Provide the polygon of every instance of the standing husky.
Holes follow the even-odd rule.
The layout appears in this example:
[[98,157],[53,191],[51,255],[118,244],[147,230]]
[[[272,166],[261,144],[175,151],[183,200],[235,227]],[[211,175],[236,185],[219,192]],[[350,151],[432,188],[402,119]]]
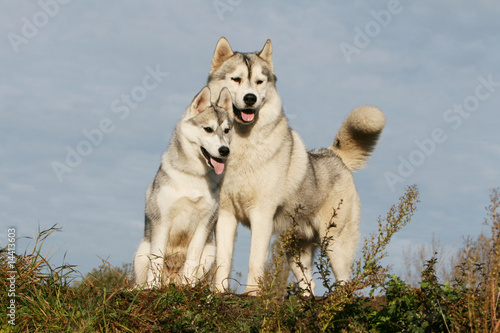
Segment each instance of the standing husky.
[[192,283],[210,268],[214,260],[215,251],[213,237],[213,229],[217,214],[219,195],[219,186],[225,166],[225,162],[230,152],[228,146],[232,132],[232,101],[228,89],[218,90],[218,101],[213,106],[210,100],[210,89],[205,87],[194,99],[175,129],[169,147],[163,155],[161,165],[154,180],[149,186],[146,193],[145,232],[134,258],[135,284],[157,287],[164,283],[172,282],[179,283]]
[[[221,291],[227,290],[236,230],[238,221],[251,228],[252,233],[247,286],[246,292],[258,292],[258,280],[268,259],[271,235],[285,231],[293,225],[289,214],[294,214],[301,240],[300,257],[302,268],[290,260],[291,268],[302,288],[310,288],[314,293],[314,283],[312,277],[312,260],[315,244],[324,237],[334,236],[328,247],[328,255],[333,272],[338,282],[350,279],[350,270],[359,237],[360,203],[351,172],[362,167],[372,151],[385,124],[385,117],[379,109],[367,105],[353,110],[347,117],[338,132],[333,144],[328,148],[308,152],[298,134],[290,128],[282,110],[282,103],[275,87],[276,77],[273,70],[271,41],[267,41],[259,53],[245,53],[233,52],[226,38],[221,38],[216,47],[207,84],[212,93],[212,99],[216,99],[220,91],[227,87],[232,94],[235,119],[234,132],[231,144],[231,156],[228,160],[226,173],[221,187],[219,217],[216,227],[216,255],[217,269],[215,277],[216,287]],[[299,204],[302,208],[295,213]]]

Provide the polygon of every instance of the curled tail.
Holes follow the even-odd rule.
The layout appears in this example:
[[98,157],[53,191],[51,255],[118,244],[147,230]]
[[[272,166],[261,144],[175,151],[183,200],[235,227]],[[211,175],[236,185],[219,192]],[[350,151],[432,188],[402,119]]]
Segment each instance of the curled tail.
[[333,143],[329,148],[335,152],[343,161],[346,166],[351,170],[355,170],[363,168],[375,146],[380,135],[385,125],[385,116],[378,108],[371,106],[361,106],[351,111],[342,124],[338,131]]

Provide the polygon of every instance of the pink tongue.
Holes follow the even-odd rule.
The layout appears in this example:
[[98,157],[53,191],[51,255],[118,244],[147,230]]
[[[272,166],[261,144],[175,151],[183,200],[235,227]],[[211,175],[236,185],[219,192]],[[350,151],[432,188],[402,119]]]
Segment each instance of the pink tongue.
[[219,162],[215,160],[215,159],[211,157],[210,160],[211,163],[214,168],[216,174],[219,175],[223,173],[224,169],[224,163]]
[[255,115],[254,113],[248,114],[250,113],[246,113],[242,111],[241,114],[242,119],[247,122],[249,122],[253,121]]

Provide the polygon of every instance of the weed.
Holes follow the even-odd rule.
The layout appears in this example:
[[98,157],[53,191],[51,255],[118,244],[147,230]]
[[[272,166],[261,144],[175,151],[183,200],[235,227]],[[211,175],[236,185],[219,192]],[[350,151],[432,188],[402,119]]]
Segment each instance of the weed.
[[319,249],[319,254],[317,259],[315,262],[315,266],[317,270],[316,274],[319,275],[319,278],[326,290],[325,295],[332,294],[335,284],[331,282],[332,273],[329,262],[328,254],[327,254],[329,246],[334,240],[333,236],[329,235],[330,229],[335,228],[334,218],[338,216],[338,211],[339,211],[344,200],[341,200],[337,208],[334,208],[325,235],[317,245]]
[[[453,261],[456,267],[453,273],[453,280],[441,283],[436,272],[438,267],[437,254],[426,260],[421,270],[420,279],[417,285],[412,285],[393,274],[379,262],[386,256],[385,250],[394,234],[409,222],[418,202],[418,189],[414,186],[408,188],[397,205],[393,206],[385,218],[378,218],[378,230],[365,239],[361,256],[353,265],[352,281],[341,284],[332,281],[325,254],[328,242],[335,241],[327,236],[318,245],[320,253],[316,263],[319,278],[327,290],[325,297],[305,297],[303,291],[287,285],[288,273],[286,254],[296,240],[293,231],[279,239],[273,246],[273,260],[261,282],[263,291],[259,297],[214,293],[207,281],[202,281],[193,287],[169,285],[153,290],[133,290],[127,278],[130,265],[114,268],[105,259],[101,266],[83,277],[70,265],[54,266],[49,263],[48,253],[43,254],[42,247],[46,239],[60,229],[54,226],[46,230],[39,230],[33,248],[15,257],[16,287],[16,327],[12,326],[4,320],[0,323],[0,332],[153,332],[160,331],[183,332],[459,332],[500,332],[500,284],[500,218],[498,209],[500,205],[499,190],[492,190],[486,223],[490,232],[482,234],[477,240],[468,239]],[[7,299],[7,275],[10,270],[6,248],[0,251],[0,299]],[[6,318],[5,307],[1,306],[0,317]]]
[[346,311],[360,311],[359,306],[364,306],[363,302],[360,303],[356,296],[360,296],[359,291],[369,287],[371,297],[377,288],[384,285],[389,268],[381,266],[380,261],[386,256],[385,249],[396,232],[409,223],[414,212],[418,201],[418,190],[415,185],[407,188],[405,193],[400,199],[399,203],[391,207],[385,219],[379,217],[378,221],[378,232],[373,233],[365,239],[362,251],[362,257],[354,263],[353,276],[352,280],[342,284],[336,284],[334,290],[328,296],[328,301],[320,315],[322,331],[345,329],[349,329],[350,318],[346,318]]

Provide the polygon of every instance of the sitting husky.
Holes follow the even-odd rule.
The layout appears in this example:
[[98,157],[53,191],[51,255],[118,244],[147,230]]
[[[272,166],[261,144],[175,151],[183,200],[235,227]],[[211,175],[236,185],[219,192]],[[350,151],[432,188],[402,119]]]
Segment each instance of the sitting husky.
[[329,243],[327,253],[334,275],[338,281],[348,281],[359,235],[360,202],[351,171],[362,168],[373,149],[385,124],[384,114],[378,108],[366,106],[355,109],[347,116],[331,146],[327,148],[308,152],[299,135],[291,129],[283,112],[280,97],[275,87],[276,77],[273,70],[271,41],[267,41],[260,52],[250,53],[233,52],[226,38],[221,38],[216,46],[207,85],[211,89],[212,99],[216,99],[221,90],[228,88],[232,95],[235,120],[231,151],[221,189],[219,216],[216,228],[216,265],[215,285],[221,291],[227,290],[236,230],[238,221],[251,228],[251,242],[249,268],[246,293],[258,292],[258,278],[262,275],[269,253],[272,233],[281,233],[293,226],[291,215],[295,215],[299,237],[301,266],[290,259],[291,268],[301,287],[314,293],[314,282],[312,278],[312,260],[315,244],[326,237],[333,237]]
[[175,129],[168,148],[162,157],[161,165],[154,180],[147,189],[145,215],[145,232],[134,258],[135,283],[140,286],[157,287],[169,283],[193,283],[209,270],[214,260],[215,251],[213,236],[213,230],[217,215],[219,196],[219,187],[227,158],[230,152],[229,145],[233,120],[231,95],[227,89],[220,90],[216,104],[210,102],[210,89],[205,87],[194,99]]

